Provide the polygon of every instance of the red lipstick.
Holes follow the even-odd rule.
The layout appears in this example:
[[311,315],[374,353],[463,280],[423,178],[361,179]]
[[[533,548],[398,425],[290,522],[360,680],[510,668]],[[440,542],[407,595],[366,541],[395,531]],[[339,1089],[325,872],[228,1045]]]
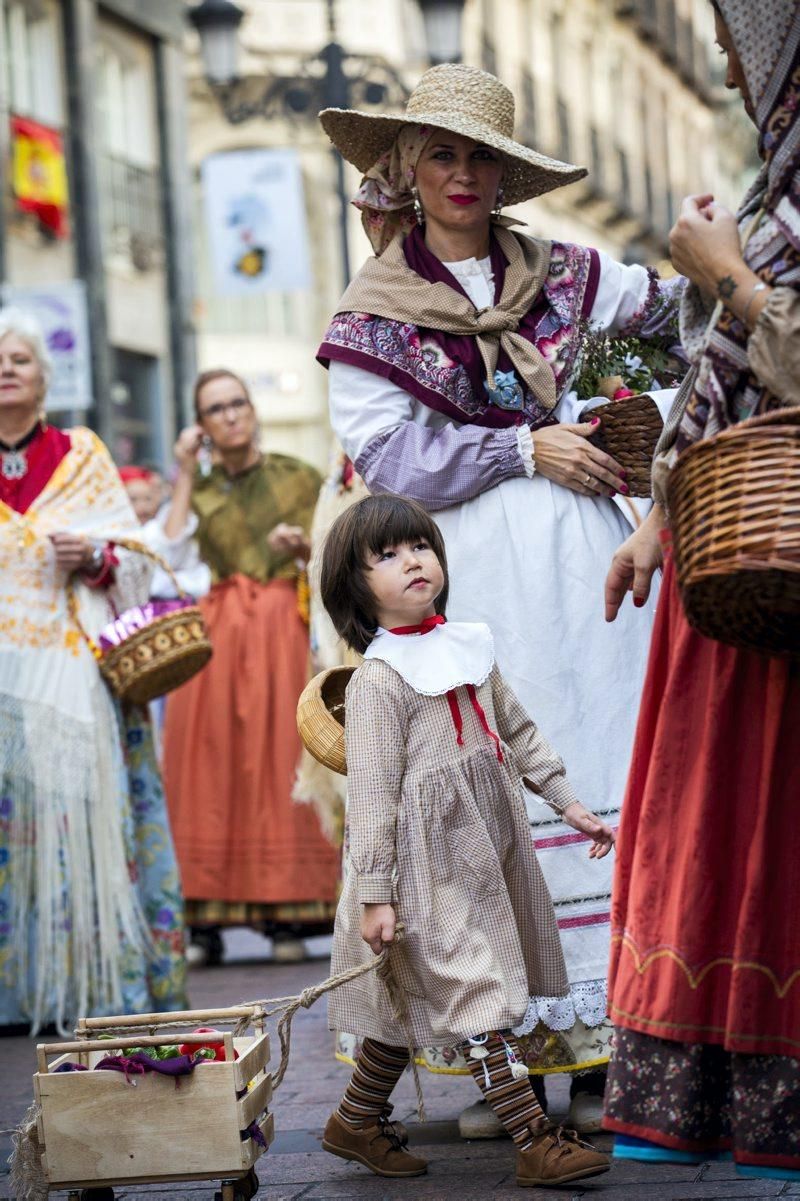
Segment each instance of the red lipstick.
[[478,196],[471,194],[453,194],[448,197],[448,199],[457,204],[463,206],[470,205],[477,202],[479,198]]

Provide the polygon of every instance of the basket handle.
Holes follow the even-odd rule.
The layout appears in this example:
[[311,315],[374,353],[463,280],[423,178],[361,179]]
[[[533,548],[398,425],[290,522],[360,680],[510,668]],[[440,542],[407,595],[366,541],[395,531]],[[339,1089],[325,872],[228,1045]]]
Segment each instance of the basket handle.
[[[149,558],[165,571],[172,581],[174,585],[179,598],[183,600],[188,598],[188,594],[180,585],[174,571],[164,558],[136,540],[123,538],[113,538],[114,545]],[[68,613],[71,619],[83,637],[95,659],[99,661],[103,656],[103,652],[82,624],[79,616],[74,581],[71,576],[67,582],[66,588]]]
[[[181,1043],[200,1046],[207,1045],[213,1036],[209,1034],[181,1033],[148,1036],[95,1039],[37,1045],[38,1071],[44,1074],[48,1073],[48,1056],[99,1051],[125,1050],[136,1047],[149,1046],[153,1047],[175,1045],[177,1038]],[[219,1032],[224,1046],[227,1061],[233,1062],[233,1034],[229,1031]]]
[[121,538],[113,538],[114,545],[135,553],[140,554],[157,564],[170,578],[180,599],[188,599],[188,594],[180,585],[174,571],[164,558],[141,543],[133,539]]

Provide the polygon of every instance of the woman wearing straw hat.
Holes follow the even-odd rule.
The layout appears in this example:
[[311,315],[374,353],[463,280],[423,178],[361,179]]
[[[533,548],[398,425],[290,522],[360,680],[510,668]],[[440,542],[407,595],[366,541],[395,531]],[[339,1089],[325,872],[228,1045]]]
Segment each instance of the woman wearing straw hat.
[[[345,292],[318,354],[329,370],[332,427],[371,491],[405,495],[435,511],[453,559],[452,618],[492,624],[499,663],[525,706],[538,715],[544,732],[561,748],[578,790],[606,821],[615,823],[624,785],[652,615],[611,628],[603,623],[601,592],[607,559],[629,534],[633,516],[623,470],[589,441],[593,426],[576,424],[580,406],[570,388],[584,319],[619,333],[663,333],[675,321],[672,289],[641,267],[623,267],[597,251],[523,236],[499,210],[581,179],[585,170],[547,157],[513,140],[514,99],[498,79],[473,67],[445,63],[425,73],[401,115],[375,116],[336,109],[321,113],[322,126],[343,155],[366,174],[355,201],[375,253]],[[533,1073],[574,1072],[570,1118],[583,1132],[598,1128],[610,1030],[606,1017],[610,870],[603,862],[586,866],[579,835],[559,833],[550,815],[529,801],[534,836],[558,917],[571,984],[568,997],[533,997],[524,1025]],[[424,1053],[428,1067],[450,1072],[463,1066],[432,1050]],[[463,1133],[498,1133],[491,1122],[461,1128]],[[352,1055],[352,1041],[340,1044],[340,1054]]]

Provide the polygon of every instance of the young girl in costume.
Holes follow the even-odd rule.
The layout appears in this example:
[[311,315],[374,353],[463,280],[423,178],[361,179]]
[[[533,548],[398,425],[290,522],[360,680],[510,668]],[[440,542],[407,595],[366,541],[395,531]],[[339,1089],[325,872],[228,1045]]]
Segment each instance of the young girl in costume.
[[[610,1161],[573,1132],[548,1125],[517,1056],[513,1027],[523,1019],[531,995],[565,995],[567,981],[553,907],[534,851],[520,785],[522,780],[566,821],[591,837],[590,857],[607,855],[615,835],[572,794],[562,763],[506,685],[495,664],[491,631],[485,624],[445,623],[448,580],[444,545],[437,526],[420,505],[383,494],[363,499],[335,521],[324,547],[321,580],[322,600],[343,640],[365,656],[347,688],[345,736],[348,771],[349,870],[336,916],[332,970],[337,974],[361,964],[391,944],[391,972],[404,995],[407,1020],[399,1023],[384,982],[372,971],[336,991],[329,1002],[330,1025],[359,1035],[363,1047],[344,1097],[324,1129],[323,1148],[386,1177],[416,1176],[427,1170],[425,1161],[407,1152],[403,1130],[389,1121],[390,1094],[409,1061],[408,1046],[462,1046],[480,1090],[517,1145],[517,1184],[529,1187],[560,1184],[607,1171]],[[398,921],[403,925],[403,938],[394,943]]]

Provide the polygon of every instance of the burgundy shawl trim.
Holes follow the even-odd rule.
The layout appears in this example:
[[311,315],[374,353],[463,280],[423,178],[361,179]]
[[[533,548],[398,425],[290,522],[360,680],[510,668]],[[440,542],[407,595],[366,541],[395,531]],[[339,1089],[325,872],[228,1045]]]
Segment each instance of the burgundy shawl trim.
[[[317,354],[318,361],[326,368],[331,361],[348,363],[390,380],[430,408],[460,422],[494,428],[505,428],[526,423],[534,428],[552,419],[552,414],[526,389],[524,411],[511,413],[488,403],[483,385],[485,377],[480,354],[474,337],[452,335],[362,313],[336,313]],[[596,297],[600,271],[599,255],[594,250],[567,244],[553,243],[549,275],[532,309],[520,322],[519,333],[534,344],[552,367],[560,395],[568,386],[579,345],[577,322],[590,313]],[[415,230],[403,243],[408,266],[431,283],[444,282],[462,295],[467,295],[447,268],[427,249],[420,232]],[[496,299],[502,294],[506,261],[494,237],[490,249]],[[507,356],[500,352],[498,371],[513,370]]]

